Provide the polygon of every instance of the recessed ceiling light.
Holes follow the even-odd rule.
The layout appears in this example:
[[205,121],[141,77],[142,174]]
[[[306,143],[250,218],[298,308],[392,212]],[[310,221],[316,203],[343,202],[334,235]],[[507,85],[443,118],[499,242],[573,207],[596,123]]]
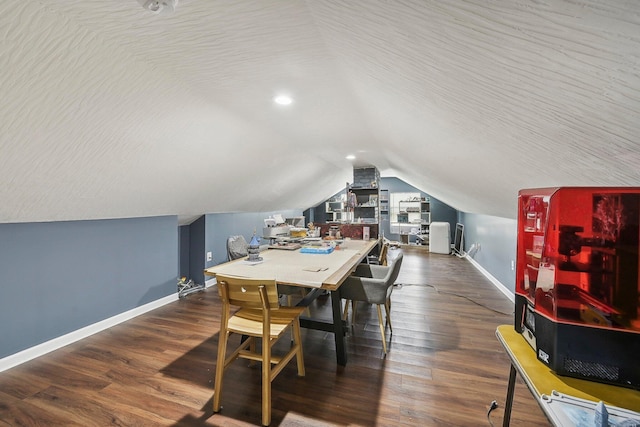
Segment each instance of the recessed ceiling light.
[[348,160],[354,160],[356,158],[355,155],[350,154],[345,157]]
[[280,105],[290,105],[293,101],[293,100],[290,96],[284,95],[279,95],[274,98],[274,102]]
[[173,12],[177,6],[178,0],[144,0],[143,7],[146,9],[156,14],[163,12]]

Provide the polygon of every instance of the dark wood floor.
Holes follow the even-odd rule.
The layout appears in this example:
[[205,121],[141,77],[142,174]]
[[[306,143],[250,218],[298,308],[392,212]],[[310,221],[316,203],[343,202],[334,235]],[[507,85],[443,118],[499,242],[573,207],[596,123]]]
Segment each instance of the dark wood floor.
[[[356,322],[347,339],[349,361],[346,367],[336,366],[333,335],[318,331],[303,330],[306,377],[297,378],[294,362],[290,364],[273,383],[273,426],[488,426],[487,411],[492,400],[496,400],[500,406],[490,414],[494,425],[501,425],[510,362],[494,335],[498,325],[512,322],[513,304],[466,260],[405,247],[403,265],[392,298],[393,334],[388,355],[383,357],[376,310],[360,304]],[[247,426],[260,424],[260,368],[236,361],[225,376],[222,413],[211,415],[211,406],[220,310],[216,288],[209,288],[34,360],[0,373],[0,426]],[[544,426],[549,424],[525,385],[517,380],[511,426]],[[331,299],[322,296],[311,309],[315,314],[329,317]]]

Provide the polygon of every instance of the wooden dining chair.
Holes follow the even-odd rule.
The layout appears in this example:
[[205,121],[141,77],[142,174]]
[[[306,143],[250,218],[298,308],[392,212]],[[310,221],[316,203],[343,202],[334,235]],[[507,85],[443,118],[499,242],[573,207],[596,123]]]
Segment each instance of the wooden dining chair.
[[[227,254],[230,261],[249,256],[248,255],[248,244],[242,235],[232,235],[227,240]],[[287,301],[287,305],[292,306],[293,305],[293,297],[298,296],[303,299],[306,296],[307,292],[305,288],[301,287],[286,285],[278,285],[278,294],[286,296]]]
[[[237,357],[262,362],[262,425],[269,425],[271,421],[271,383],[293,357],[296,357],[298,376],[305,376],[299,317],[305,307],[285,307],[279,305],[277,286],[275,280],[250,279],[218,275],[216,277],[220,297],[223,303],[214,388],[213,411],[218,413],[221,408],[221,395],[224,371]],[[293,338],[290,349],[282,356],[272,354],[272,347],[291,327]],[[227,356],[227,348],[231,332],[247,337],[244,341]],[[231,316],[231,306],[239,306],[239,310]],[[257,339],[261,339],[261,351],[257,351],[256,344]]]
[[[393,260],[390,266],[386,266],[363,264],[358,265],[354,273],[347,277],[339,288],[341,298],[347,300],[345,305],[343,317],[347,321],[349,304],[351,301],[352,311],[352,322],[355,322],[356,308],[356,302],[361,301],[376,305],[383,346],[383,350],[386,355],[387,349],[385,333],[385,325],[388,325],[391,333],[392,329],[390,314],[391,303],[390,299],[394,284],[398,276],[404,255],[400,252]],[[383,323],[382,306],[385,306],[386,316],[386,322]]]

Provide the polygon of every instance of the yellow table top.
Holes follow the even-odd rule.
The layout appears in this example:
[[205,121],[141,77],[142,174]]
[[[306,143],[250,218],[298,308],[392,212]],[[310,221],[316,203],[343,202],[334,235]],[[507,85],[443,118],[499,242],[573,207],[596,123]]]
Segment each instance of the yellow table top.
[[561,393],[596,402],[602,401],[606,404],[634,411],[640,412],[640,392],[632,389],[559,375],[555,373],[547,366],[537,359],[535,352],[520,333],[516,332],[512,325],[502,325],[497,328],[496,335],[506,350],[514,365],[533,393],[537,393],[537,399],[542,395],[551,395],[553,390]]

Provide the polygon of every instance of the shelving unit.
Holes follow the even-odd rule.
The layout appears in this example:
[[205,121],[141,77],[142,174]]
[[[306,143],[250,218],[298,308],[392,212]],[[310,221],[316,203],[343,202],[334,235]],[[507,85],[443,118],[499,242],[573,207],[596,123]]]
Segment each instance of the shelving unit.
[[382,219],[389,221],[389,190],[379,190],[380,177],[378,170],[374,167],[365,167],[363,168],[354,168],[354,180],[352,184],[347,183],[343,192],[338,193],[317,207],[323,215],[325,223],[320,223],[322,235],[328,230],[330,226],[339,226],[343,236],[355,238],[363,238],[365,227],[369,229],[370,237],[377,238],[380,233],[380,223]]
[[380,221],[389,221],[389,190],[385,189],[381,189],[379,192],[379,205]]
[[421,205],[420,200],[407,200],[399,202],[399,222],[418,224],[422,223],[421,222]]
[[[352,185],[348,187],[348,191],[352,192],[355,197],[355,206],[353,210],[353,215],[351,219],[353,223],[370,224],[375,224],[379,225],[380,219],[380,194],[379,187],[380,177],[377,168],[373,167],[366,167],[362,168],[354,168],[354,180]],[[347,194],[347,201],[350,199]]]
[[379,192],[378,188],[351,188],[351,191],[355,194],[356,200],[356,205],[354,211],[354,222],[368,224],[379,224]]
[[327,217],[327,221],[332,222],[341,222],[346,220],[346,215],[344,195],[342,197],[329,200],[325,201],[325,210]]
[[428,198],[424,198],[424,200],[421,200],[420,206],[421,226],[420,233],[420,237],[417,238],[417,242],[423,245],[429,244],[431,217],[430,206],[430,202]]
[[422,223],[430,223],[430,201],[428,200],[421,200],[420,204],[420,208],[421,218]]
[[391,232],[401,235],[401,240],[405,243],[409,243],[409,236],[416,235],[416,242],[422,244],[428,244],[429,225],[431,221],[430,202],[428,198],[419,196],[397,201],[396,220],[398,221],[391,224]]

